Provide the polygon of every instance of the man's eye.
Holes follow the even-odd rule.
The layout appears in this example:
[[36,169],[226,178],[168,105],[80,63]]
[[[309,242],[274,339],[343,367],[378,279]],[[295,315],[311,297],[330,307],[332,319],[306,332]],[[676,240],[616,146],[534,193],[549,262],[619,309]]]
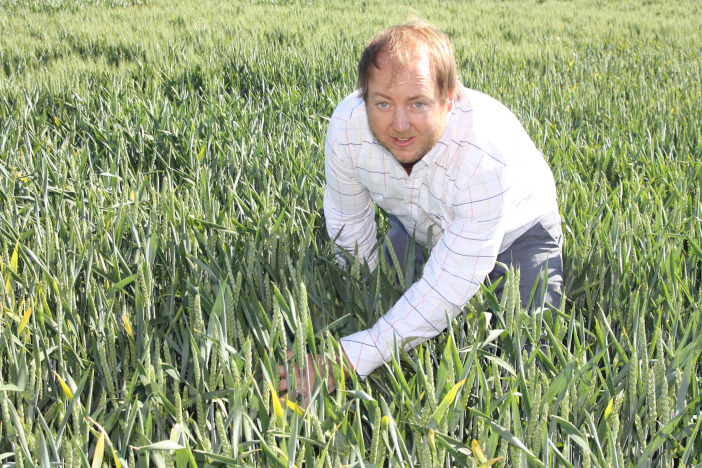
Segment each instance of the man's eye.
[[390,105],[386,102],[379,102],[377,105],[379,108],[384,109],[388,107]]
[[425,103],[421,102],[415,102],[414,105],[415,108],[421,108],[425,107]]

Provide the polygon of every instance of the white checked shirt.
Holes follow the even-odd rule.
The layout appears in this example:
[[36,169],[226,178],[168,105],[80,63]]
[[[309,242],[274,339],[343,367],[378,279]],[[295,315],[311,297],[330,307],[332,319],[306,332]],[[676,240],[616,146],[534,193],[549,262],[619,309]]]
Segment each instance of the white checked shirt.
[[461,99],[455,103],[449,115],[446,130],[435,147],[414,166],[409,176],[392,155],[375,140],[368,125],[365,103],[359,94],[353,93],[338,105],[330,120],[325,147],[326,185],[324,208],[329,235],[334,239],[340,231],[337,246],[352,252],[358,246],[358,254],[374,269],[377,263],[377,251],[371,251],[376,241],[375,204],[398,217],[408,232],[424,246],[431,238],[431,255],[424,268],[423,275],[373,327],[341,339],[341,344],[356,372],[362,379],[389,359],[395,342],[400,343],[409,338],[406,349],[437,335],[447,326],[446,312],[452,320],[478,289],[480,283],[494,267],[497,255],[544,216],[558,210],[553,176],[543,157],[514,115],[494,98],[463,87]]

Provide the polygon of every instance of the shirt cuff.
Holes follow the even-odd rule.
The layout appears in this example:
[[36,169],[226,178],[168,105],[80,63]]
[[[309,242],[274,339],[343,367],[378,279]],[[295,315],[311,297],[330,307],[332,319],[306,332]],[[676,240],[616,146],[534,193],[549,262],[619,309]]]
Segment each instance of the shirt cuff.
[[382,365],[386,362],[372,338],[369,330],[364,330],[340,339],[340,343],[349,361],[357,375],[363,380],[373,371]]

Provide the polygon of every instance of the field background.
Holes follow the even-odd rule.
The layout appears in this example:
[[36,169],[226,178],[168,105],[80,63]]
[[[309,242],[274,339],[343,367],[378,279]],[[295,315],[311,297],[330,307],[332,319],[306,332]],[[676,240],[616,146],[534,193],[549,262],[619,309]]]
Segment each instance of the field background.
[[[702,464],[701,405],[702,150],[702,5],[696,1],[553,1],[417,2],[412,9],[396,2],[297,2],[0,0],[0,404],[0,463],[4,466],[291,466],[476,466],[498,456],[497,466],[693,466]],[[454,41],[462,83],[498,98],[516,113],[553,168],[566,235],[564,253],[567,302],[557,317],[527,316],[506,296],[499,308],[489,291],[481,292],[443,335],[410,352],[396,351],[395,361],[363,382],[351,379],[332,396],[321,388],[306,410],[277,398],[277,367],[293,349],[292,365],[308,350],[336,356],[336,338],[373,322],[398,298],[406,284],[386,266],[373,273],[352,261],[344,272],[334,264],[322,214],[324,133],[334,105],[354,89],[356,63],[366,39],[377,30],[406,20],[413,12],[440,26]],[[498,309],[497,332],[486,323],[487,308]],[[525,342],[542,338],[541,348],[521,351]]]

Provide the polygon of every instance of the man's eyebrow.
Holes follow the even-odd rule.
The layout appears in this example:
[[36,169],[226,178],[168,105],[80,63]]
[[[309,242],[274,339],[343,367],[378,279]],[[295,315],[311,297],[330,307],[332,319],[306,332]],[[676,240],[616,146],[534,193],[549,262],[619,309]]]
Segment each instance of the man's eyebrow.
[[426,100],[431,99],[426,95],[422,94],[418,94],[409,98],[410,101],[421,100]]
[[[427,100],[432,99],[428,96],[420,93],[420,94],[415,95],[411,96],[408,100],[410,101],[421,100]],[[385,99],[392,99],[391,97],[387,95],[380,91],[372,92],[369,96],[374,98],[379,97]]]
[[386,95],[383,93],[379,91],[377,91],[370,94],[371,97],[378,97],[386,99],[390,99],[390,96]]

